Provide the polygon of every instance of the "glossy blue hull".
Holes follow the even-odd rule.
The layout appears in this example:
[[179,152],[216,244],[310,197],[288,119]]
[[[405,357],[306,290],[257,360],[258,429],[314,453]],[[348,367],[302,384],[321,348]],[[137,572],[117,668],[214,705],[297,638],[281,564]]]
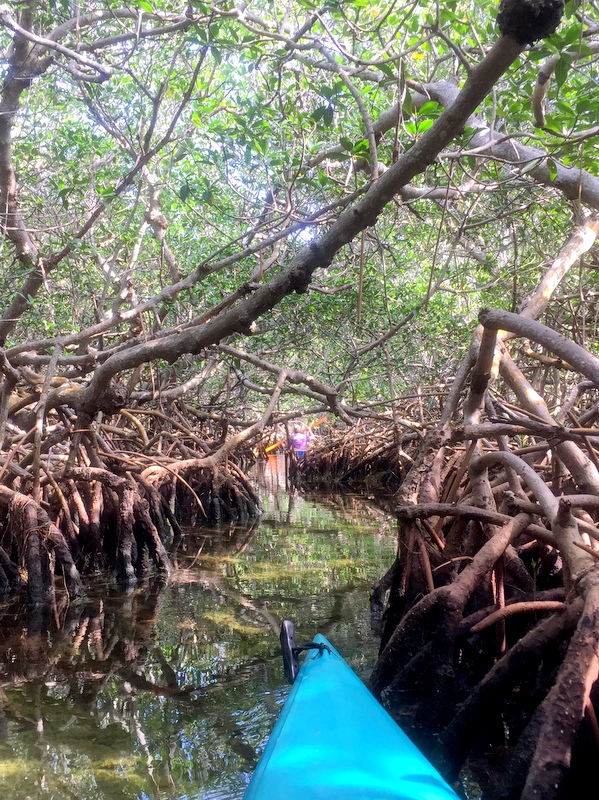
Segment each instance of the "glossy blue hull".
[[318,635],[314,641],[328,645],[330,652],[313,650],[308,652],[253,777],[244,796],[244,800],[457,800],[456,794],[374,698],[337,652],[324,637]]

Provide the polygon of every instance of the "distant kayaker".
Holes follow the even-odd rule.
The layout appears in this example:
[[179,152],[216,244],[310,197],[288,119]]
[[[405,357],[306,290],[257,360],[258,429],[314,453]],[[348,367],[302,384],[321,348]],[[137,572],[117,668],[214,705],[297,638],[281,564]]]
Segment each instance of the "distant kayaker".
[[290,438],[293,449],[297,458],[300,459],[304,457],[306,453],[311,437],[309,428],[303,428],[299,425],[295,425],[292,434]]

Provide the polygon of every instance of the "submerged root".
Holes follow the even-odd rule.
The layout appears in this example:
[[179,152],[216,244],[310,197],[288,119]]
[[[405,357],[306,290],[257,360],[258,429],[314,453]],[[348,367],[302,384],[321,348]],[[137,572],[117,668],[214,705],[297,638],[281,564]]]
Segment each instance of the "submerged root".
[[407,433],[392,427],[387,423],[365,422],[356,423],[350,430],[333,430],[312,445],[307,458],[291,465],[292,477],[304,486],[329,489],[331,485],[353,487],[375,486],[395,491],[400,485],[403,475],[411,463],[409,452],[420,437],[415,431],[423,427],[414,422],[405,424],[411,426]]
[[[0,562],[10,585],[19,587],[16,576],[16,564],[22,564],[26,567],[29,604],[33,606],[39,606],[54,601],[54,571],[55,565],[64,578],[65,585],[71,597],[78,598],[85,596],[85,592],[81,578],[63,534],[50,520],[45,510],[28,497],[0,485],[0,512],[10,519],[10,524],[5,526],[2,539],[2,547],[3,557]],[[8,552],[15,554],[14,561],[9,557]]]
[[174,496],[177,509],[177,516],[183,523],[191,525],[216,523],[218,524],[233,521],[244,524],[258,516],[261,511],[260,501],[244,474],[236,465],[231,463],[222,465],[209,457],[201,459],[193,459],[179,462],[166,468],[157,465],[148,468],[141,475],[142,480],[163,496]]
[[[62,461],[59,473],[45,468],[46,479],[41,482],[40,501],[11,487],[0,485],[0,594],[13,594],[26,585],[30,606],[51,606],[55,601],[56,586],[61,586],[72,600],[86,596],[81,574],[99,569],[108,570],[121,587],[131,589],[153,573],[165,582],[173,570],[167,548],[181,532],[180,521],[192,524],[209,524],[229,521],[244,523],[260,515],[259,500],[239,466],[227,458],[197,457],[188,446],[187,451],[195,456],[183,461],[164,456],[150,459],[146,454],[100,452],[94,439],[83,440],[80,449],[82,465]],[[151,440],[142,437],[146,449]]]

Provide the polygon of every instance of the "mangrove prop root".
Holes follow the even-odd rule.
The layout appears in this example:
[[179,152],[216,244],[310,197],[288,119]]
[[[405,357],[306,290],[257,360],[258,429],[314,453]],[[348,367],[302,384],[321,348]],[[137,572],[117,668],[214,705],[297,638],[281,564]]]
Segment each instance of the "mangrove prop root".
[[596,578],[588,593],[583,611],[555,683],[540,706],[541,724],[538,738],[522,795],[522,800],[553,796],[557,795],[562,787],[570,765],[572,743],[584,716],[591,688],[598,676],[599,664],[599,582]]
[[[579,384],[594,391],[599,383],[599,359],[545,326],[506,312],[484,311],[461,375],[459,391],[453,392],[451,406],[410,453],[410,467],[395,498],[398,523],[398,554],[386,577],[372,591],[376,602],[387,596],[382,647],[369,684],[395,711],[401,702],[403,724],[409,717],[440,736],[438,740],[444,770],[452,779],[480,744],[486,748],[498,732],[508,730],[512,765],[498,796],[523,800],[561,797],[571,779],[572,751],[581,730],[594,727],[599,681],[599,586],[598,531],[599,477],[597,451],[599,429],[582,427],[597,421],[595,399],[569,387],[567,402],[562,395],[555,412],[550,412],[541,387],[509,356],[507,342],[511,334],[531,340],[520,352],[535,361],[544,347],[588,379]],[[506,383],[498,388],[493,382],[498,372]],[[459,396],[463,396],[462,419],[458,419]],[[470,372],[470,395],[463,390]],[[440,454],[445,465],[438,469]]]
[[548,644],[556,642],[572,633],[582,613],[583,603],[578,599],[567,607],[566,613],[552,616],[542,622],[523,637],[494,665],[463,704],[451,723],[444,731],[440,738],[446,771],[456,777],[467,754],[480,732],[480,727],[485,719],[497,712],[509,688],[518,682],[521,677],[530,673],[534,665],[541,659]]

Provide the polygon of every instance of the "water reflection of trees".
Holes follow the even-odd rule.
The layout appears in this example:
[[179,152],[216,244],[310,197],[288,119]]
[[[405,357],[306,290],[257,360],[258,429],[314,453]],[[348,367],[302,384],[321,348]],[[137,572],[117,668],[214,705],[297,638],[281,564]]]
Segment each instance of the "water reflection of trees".
[[380,557],[375,552],[377,537],[352,534],[349,519],[363,523],[356,506],[332,502],[316,513],[304,499],[295,496],[297,519],[286,524],[186,530],[170,553],[177,570],[168,586],[147,583],[128,595],[111,595],[108,586],[96,586],[96,598],[71,604],[64,595],[51,610],[29,611],[12,603],[0,607],[0,796],[6,800],[55,796],[97,800],[121,798],[198,796],[240,798],[259,751],[277,715],[284,692],[275,631],[282,615],[292,613],[302,636],[311,636],[316,628],[331,635],[342,648],[355,635],[359,604],[365,604],[362,565],[370,560],[374,575],[381,571]]
[[[3,786],[2,797],[34,795],[44,789],[59,789],[64,797],[135,797],[144,792],[168,792],[180,783],[207,786],[229,768],[229,779],[239,781],[256,762],[256,753],[229,709],[227,694],[251,682],[255,689],[253,705],[262,694],[256,686],[267,665],[263,659],[243,660],[243,670],[237,671],[231,659],[224,673],[216,676],[200,633],[192,626],[180,628],[179,647],[164,649],[156,645],[152,629],[165,593],[149,590],[121,598],[111,598],[69,607],[57,628],[56,618],[47,617],[41,628],[38,615],[19,629],[4,627],[0,644],[0,773],[5,773],[8,757],[28,774],[14,796]],[[262,713],[264,732],[271,723],[271,715]],[[260,708],[253,708],[251,713],[260,721]],[[186,683],[186,678],[195,678],[195,684]]]
[[[127,595],[104,594],[88,601],[69,604],[65,595],[53,609],[31,611],[12,603],[0,610],[0,792],[3,798],[39,796],[53,790],[62,797],[125,798],[146,795],[170,797],[184,792],[174,786],[192,787],[192,791],[230,781],[230,797],[239,796],[256,758],[255,746],[250,745],[232,713],[230,693],[253,685],[253,697],[248,704],[260,735],[254,738],[260,743],[272,723],[272,712],[266,712],[259,702],[267,664],[264,658],[248,658],[242,647],[236,654],[234,642],[221,647],[215,631],[200,627],[192,614],[173,621],[169,642],[157,644],[156,623],[164,612],[164,601],[193,584],[200,605],[208,607],[228,602],[260,609],[250,598],[230,589],[218,571],[194,565],[198,555],[217,559],[246,547],[253,530],[232,528],[192,533],[182,539],[175,553],[179,566],[176,582],[166,591],[161,584],[149,584]],[[266,618],[261,621],[266,628],[273,621]]]

